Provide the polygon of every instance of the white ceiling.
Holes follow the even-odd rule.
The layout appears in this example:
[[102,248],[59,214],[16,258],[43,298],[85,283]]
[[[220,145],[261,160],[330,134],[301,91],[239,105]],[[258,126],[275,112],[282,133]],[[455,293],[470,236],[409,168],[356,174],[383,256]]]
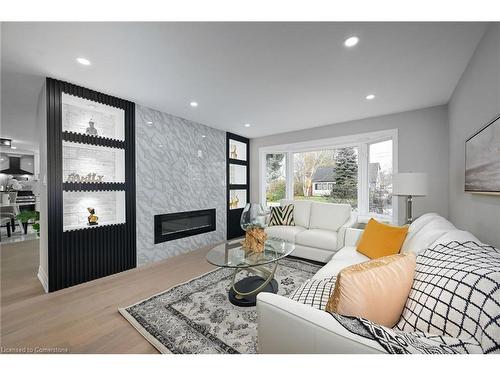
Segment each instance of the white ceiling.
[[[144,105],[214,127],[250,137],[257,137],[447,103],[486,27],[486,23],[2,23],[2,134],[30,144],[39,139],[34,131],[37,96],[43,84],[43,77],[48,76],[68,81],[137,102]],[[360,44],[348,50],[343,45],[344,38],[353,35],[360,36]],[[92,66],[82,66],[74,60],[81,56],[91,60]],[[364,97],[370,93],[376,94],[376,100],[368,101]],[[192,99],[200,103],[195,110],[188,105]],[[250,129],[242,126],[250,122]]]

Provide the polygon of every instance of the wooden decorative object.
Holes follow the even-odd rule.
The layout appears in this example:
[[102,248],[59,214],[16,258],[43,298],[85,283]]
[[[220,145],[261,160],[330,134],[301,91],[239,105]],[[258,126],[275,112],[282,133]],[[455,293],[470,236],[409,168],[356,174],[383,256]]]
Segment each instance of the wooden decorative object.
[[90,207],[87,209],[90,214],[88,217],[88,224],[89,226],[98,225],[98,216],[95,215],[95,209]]
[[255,252],[264,252],[265,241],[267,236],[263,228],[255,227],[247,230],[246,232],[245,239],[242,243],[242,248],[251,250]]

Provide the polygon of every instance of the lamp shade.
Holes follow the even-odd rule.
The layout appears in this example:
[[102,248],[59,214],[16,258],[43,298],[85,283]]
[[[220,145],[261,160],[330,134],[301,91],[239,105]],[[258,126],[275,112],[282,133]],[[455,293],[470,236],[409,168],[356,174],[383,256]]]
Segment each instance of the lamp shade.
[[393,188],[393,195],[414,196],[425,196],[427,193],[427,173],[397,173],[393,175],[393,182],[392,180]]

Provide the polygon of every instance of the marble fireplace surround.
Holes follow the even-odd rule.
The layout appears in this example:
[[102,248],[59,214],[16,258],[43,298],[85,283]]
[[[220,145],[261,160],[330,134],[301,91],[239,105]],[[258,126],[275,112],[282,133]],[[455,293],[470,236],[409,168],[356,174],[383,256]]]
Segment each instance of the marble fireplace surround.
[[[137,266],[142,265],[191,251],[204,246],[224,241],[226,237],[226,136],[225,132],[194,122],[136,104],[136,222],[137,244]],[[199,210],[216,208],[216,230],[209,232],[166,242],[154,244],[154,215]]]

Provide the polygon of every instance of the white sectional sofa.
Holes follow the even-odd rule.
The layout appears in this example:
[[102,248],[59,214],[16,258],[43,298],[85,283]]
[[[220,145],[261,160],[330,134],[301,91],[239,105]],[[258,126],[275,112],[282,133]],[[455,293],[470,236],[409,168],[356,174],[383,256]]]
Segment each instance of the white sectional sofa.
[[283,200],[279,203],[283,206],[290,204],[294,204],[294,218],[295,226],[271,226],[266,228],[266,233],[271,237],[275,237],[294,242],[296,247],[293,254],[295,256],[307,259],[323,262],[327,262],[337,250],[343,247],[346,229],[355,225],[357,217],[352,212],[351,206],[347,204],[322,203],[303,200],[292,201],[288,200]]
[[[268,293],[259,293],[257,299],[258,325],[258,340],[260,353],[385,353],[384,349],[375,341],[363,338],[348,331],[335,319],[328,313],[279,295]],[[452,224],[442,217],[436,214],[426,214],[417,219],[410,227],[401,251],[413,251],[418,253],[439,243],[454,241],[480,241],[470,233],[456,229]],[[315,274],[313,278],[322,279],[336,275],[339,271],[348,266],[363,262],[370,259],[356,251],[356,245],[362,233],[361,229],[346,228],[344,247],[335,253],[331,260]],[[307,258],[307,248],[303,247],[300,256]],[[312,253],[310,259],[316,259],[316,253]]]

